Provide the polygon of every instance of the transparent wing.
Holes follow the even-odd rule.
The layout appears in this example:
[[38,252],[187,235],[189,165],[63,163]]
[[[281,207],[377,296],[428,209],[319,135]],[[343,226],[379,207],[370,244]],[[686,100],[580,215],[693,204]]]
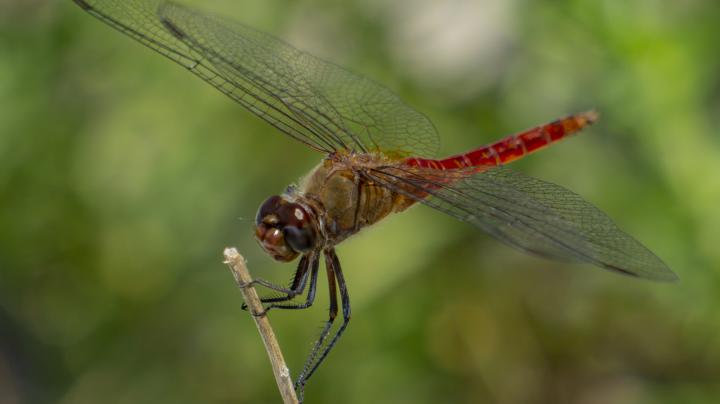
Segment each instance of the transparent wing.
[[347,150],[358,152],[381,152],[397,158],[411,155],[432,156],[438,149],[437,131],[425,116],[406,105],[391,91],[369,80],[298,50],[274,37],[222,18],[202,13],[174,3],[158,0],[73,0],[85,10],[117,29],[182,65],[260,117],[290,136],[320,151],[329,152]]
[[625,274],[656,280],[669,281],[678,279],[665,263],[640,243],[617,227],[608,216],[573,192],[554,184],[526,176],[503,167],[490,168],[481,172],[469,170],[440,170],[403,166],[393,166],[378,169],[367,173],[371,178],[411,198],[480,228],[500,240],[524,251],[552,258],[585,262]]

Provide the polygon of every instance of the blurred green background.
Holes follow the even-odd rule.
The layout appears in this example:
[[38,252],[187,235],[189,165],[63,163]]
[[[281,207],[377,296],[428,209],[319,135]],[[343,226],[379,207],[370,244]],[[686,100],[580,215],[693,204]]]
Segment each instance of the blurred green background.
[[[708,403],[720,401],[720,136],[720,3],[714,0],[672,1],[563,0],[344,1],[214,0],[193,3],[280,36],[296,46],[388,85],[435,122],[443,141],[442,154],[452,154],[572,112],[598,107],[603,120],[589,131],[513,165],[517,170],[567,186],[597,205],[667,262],[682,280],[670,285],[634,280],[587,266],[553,262],[525,255],[496,242],[470,226],[422,206],[396,216],[338,247],[353,301],[353,319],[343,339],[306,388],[308,403]],[[295,264],[277,264],[263,254],[251,236],[256,206],[308,171],[322,157],[277,132],[189,73],[84,13],[70,1],[0,0],[0,401],[4,403],[262,403],[279,401],[270,368],[252,319],[240,309],[241,297],[220,257],[223,246],[236,245],[247,258],[253,275],[285,282],[291,276]],[[325,289],[321,287],[317,304],[306,312],[273,312],[270,316],[295,376],[327,314]]]

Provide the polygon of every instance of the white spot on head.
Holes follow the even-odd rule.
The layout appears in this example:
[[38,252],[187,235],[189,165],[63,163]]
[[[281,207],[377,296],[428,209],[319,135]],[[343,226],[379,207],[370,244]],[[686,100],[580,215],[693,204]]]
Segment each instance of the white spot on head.
[[294,213],[295,217],[299,220],[303,220],[304,219],[304,215],[301,209],[297,208],[296,208]]
[[275,237],[279,237],[280,233],[280,230],[276,228],[273,228],[272,232],[272,236]]

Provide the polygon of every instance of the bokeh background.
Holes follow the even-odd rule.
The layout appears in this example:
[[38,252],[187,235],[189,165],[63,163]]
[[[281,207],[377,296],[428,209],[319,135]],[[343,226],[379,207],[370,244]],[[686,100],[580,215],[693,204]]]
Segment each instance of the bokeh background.
[[[573,189],[601,208],[666,261],[682,280],[674,285],[639,281],[587,266],[547,261],[514,251],[465,224],[421,206],[392,218],[338,247],[354,306],[349,330],[305,390],[308,403],[711,403],[720,401],[720,75],[720,3],[714,0],[670,1],[373,0],[359,1],[187,0],[283,38],[301,48],[384,83],[433,120],[441,133],[444,154],[455,153],[572,112],[597,107],[604,115],[593,129],[513,165],[516,169]],[[235,245],[247,256],[253,275],[286,282],[295,265],[273,263],[252,239],[252,221],[258,204],[307,172],[322,157],[283,136],[186,71],[84,13],[70,1],[0,0],[0,401],[4,403],[262,403],[279,401],[265,352],[220,254],[224,246]],[[324,288],[310,311],[270,314],[292,370],[296,375],[327,313]]]

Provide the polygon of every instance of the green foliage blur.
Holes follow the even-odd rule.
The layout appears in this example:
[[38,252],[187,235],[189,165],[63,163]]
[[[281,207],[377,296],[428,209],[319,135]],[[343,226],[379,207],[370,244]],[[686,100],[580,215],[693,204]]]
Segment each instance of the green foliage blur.
[[[584,265],[548,261],[512,250],[472,227],[423,206],[398,215],[342,244],[338,249],[352,297],[353,320],[342,340],[307,386],[307,403],[720,403],[720,119],[720,3],[716,1],[512,0],[186,1],[203,9],[227,15],[387,85],[434,121],[441,134],[444,154],[453,154],[557,117],[595,107],[603,114],[600,123],[585,133],[512,165],[515,169],[568,187],[593,202],[666,261],[682,281],[667,285],[631,279]],[[279,403],[270,367],[251,318],[240,309],[242,299],[220,257],[224,246],[235,245],[247,257],[253,276],[286,282],[295,264],[278,264],[262,253],[251,235],[256,206],[306,173],[322,156],[283,136],[181,68],[89,16],[70,1],[0,0],[0,403]],[[323,274],[317,303],[308,311],[271,312],[270,317],[295,376],[328,313]]]

